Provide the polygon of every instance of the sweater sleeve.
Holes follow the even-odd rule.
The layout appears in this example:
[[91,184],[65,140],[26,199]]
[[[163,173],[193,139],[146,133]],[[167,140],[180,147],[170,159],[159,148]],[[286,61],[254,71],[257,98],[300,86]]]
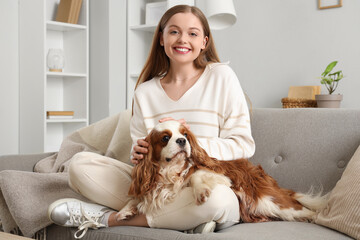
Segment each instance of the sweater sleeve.
[[229,79],[224,79],[225,85],[223,96],[222,110],[224,119],[220,123],[219,136],[211,138],[202,138],[198,139],[200,144],[207,152],[211,156],[220,160],[232,160],[240,158],[249,158],[255,153],[255,144],[251,132],[250,119],[249,112],[245,96],[235,73],[230,69],[229,74],[225,74],[224,77]]
[[136,91],[133,98],[132,115],[130,123],[130,132],[132,140],[131,155],[131,159],[132,157],[133,147],[137,144],[137,140],[146,137],[148,133],[145,124],[143,115],[138,99]]

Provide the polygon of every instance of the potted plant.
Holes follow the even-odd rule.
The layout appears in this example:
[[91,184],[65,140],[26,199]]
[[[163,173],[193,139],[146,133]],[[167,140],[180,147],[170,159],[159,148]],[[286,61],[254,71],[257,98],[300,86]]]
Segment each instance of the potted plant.
[[343,77],[343,74],[341,70],[336,72],[332,72],[333,68],[337,65],[338,61],[333,61],[327,66],[325,70],[322,74],[321,77],[321,84],[325,85],[328,91],[328,94],[325,94],[315,95],[315,98],[317,102],[317,106],[321,108],[339,108],[341,102],[343,98],[343,95],[339,94],[333,94],[337,87],[339,82]]

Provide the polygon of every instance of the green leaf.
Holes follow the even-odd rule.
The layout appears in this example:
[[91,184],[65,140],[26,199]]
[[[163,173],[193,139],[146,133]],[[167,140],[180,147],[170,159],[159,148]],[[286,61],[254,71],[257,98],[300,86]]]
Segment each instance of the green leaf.
[[341,70],[334,73],[329,74],[329,76],[338,75],[339,75],[339,73],[343,72],[341,71]]
[[329,77],[324,77],[326,78],[323,78],[326,84],[331,85],[333,81],[333,79]]
[[324,77],[331,72],[334,67],[336,66],[337,62],[338,61],[334,61],[332,62],[327,66],[325,70],[322,74],[323,77],[324,75]]
[[342,71],[339,71],[338,75],[334,81],[338,82],[338,81],[342,79],[343,77]]
[[330,76],[334,76],[333,80],[336,81],[338,81],[343,78],[343,75],[341,70],[339,71],[338,71],[334,73],[327,75]]
[[340,73],[339,80],[343,78],[344,77],[342,71]]

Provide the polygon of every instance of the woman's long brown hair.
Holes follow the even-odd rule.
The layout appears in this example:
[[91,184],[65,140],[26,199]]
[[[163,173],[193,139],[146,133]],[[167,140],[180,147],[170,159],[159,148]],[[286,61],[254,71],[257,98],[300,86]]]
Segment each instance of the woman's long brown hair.
[[185,5],[177,5],[169,9],[168,9],[162,17],[155,31],[150,52],[145,64],[138,79],[136,84],[135,89],[142,83],[146,81],[150,80],[155,77],[159,77],[167,73],[170,66],[170,62],[163,48],[160,44],[160,36],[169,20],[172,16],[178,13],[191,13],[195,15],[201,22],[203,27],[204,35],[208,37],[208,40],[205,49],[203,49],[197,59],[194,60],[195,67],[200,69],[205,67],[208,63],[213,62],[220,62],[215,46],[214,42],[209,26],[208,22],[205,16],[199,8],[193,6]]

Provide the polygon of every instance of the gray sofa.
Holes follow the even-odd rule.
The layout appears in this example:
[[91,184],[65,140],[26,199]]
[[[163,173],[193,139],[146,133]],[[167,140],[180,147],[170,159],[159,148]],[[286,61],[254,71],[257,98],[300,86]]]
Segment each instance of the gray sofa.
[[[360,109],[315,109],[254,109],[251,114],[252,131],[256,144],[256,153],[250,160],[255,164],[261,164],[266,171],[277,180],[280,186],[298,191],[307,192],[312,185],[316,188],[322,187],[325,193],[331,190],[340,178],[348,162],[360,144]],[[268,222],[264,223],[253,223],[239,224],[218,232],[206,234],[186,234],[178,231],[162,229],[154,229],[134,227],[117,227],[95,230],[89,230],[83,240],[97,239],[101,240],[110,239],[114,240],[121,239],[198,239],[251,240],[270,239],[279,240],[283,239],[302,240],[320,239],[329,240],[353,239],[343,234],[322,226],[310,223],[292,222]],[[44,158],[48,154],[22,155],[0,156],[0,170],[9,169],[32,171],[34,164],[40,159]],[[73,239],[74,229],[52,225],[47,228],[47,239],[56,240]]]

